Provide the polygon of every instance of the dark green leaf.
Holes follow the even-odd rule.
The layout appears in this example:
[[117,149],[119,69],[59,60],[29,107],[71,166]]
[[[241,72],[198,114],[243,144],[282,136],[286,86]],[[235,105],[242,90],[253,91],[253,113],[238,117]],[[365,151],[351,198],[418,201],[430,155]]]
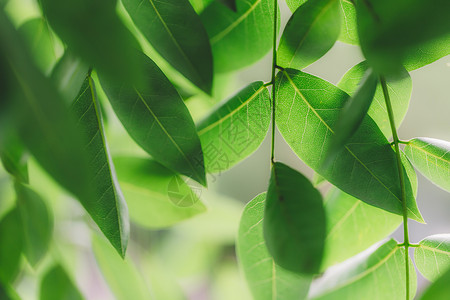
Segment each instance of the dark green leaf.
[[266,192],[259,195],[249,202],[245,208],[241,218],[236,245],[238,258],[254,298],[260,300],[283,300],[302,299],[306,298],[311,280],[310,276],[302,276],[284,269],[275,263],[267,249],[263,234],[263,220]]
[[255,82],[245,88],[225,102],[221,104],[202,121],[201,121],[197,127],[201,142],[204,155],[206,171],[210,173],[218,172],[228,169],[254,152],[262,143],[267,133],[271,119],[271,104],[269,92],[262,82]]
[[0,281],[0,299],[5,300],[20,300],[20,298],[12,288],[9,284],[2,284]]
[[36,266],[39,261],[44,257],[48,249],[52,235],[53,229],[53,219],[46,204],[37,193],[28,186],[24,184],[16,182],[15,186],[17,197],[17,206],[23,230],[23,251],[29,262],[32,266]]
[[125,84],[119,85],[100,78],[105,92],[116,114],[132,138],[157,161],[169,168],[190,177],[204,185],[206,184],[203,156],[200,141],[193,121],[183,101],[173,86],[152,60],[141,54],[141,63],[145,69],[145,80],[146,84],[139,88]]
[[92,185],[92,189],[95,193],[95,197],[91,199],[80,199],[85,208],[111,243],[123,257],[126,251],[129,234],[129,226],[128,211],[126,203],[119,185],[117,181],[115,172],[110,155],[105,135],[102,116],[99,102],[97,98],[94,83],[89,75],[85,80],[78,96],[73,103],[71,107],[71,113],[77,120],[77,129],[83,134],[85,150],[89,159],[89,177]]
[[[333,184],[345,192],[367,203],[397,214],[402,214],[401,193],[395,154],[389,143],[370,117],[366,116],[357,132],[353,136],[343,150],[328,169],[321,171],[320,166],[323,156],[329,145],[330,138],[334,133],[332,129],[342,108],[348,100],[349,96],[333,85],[321,79],[309,74],[294,70],[285,70],[277,76],[276,90],[277,96],[277,126],[284,138],[297,155],[307,164]],[[408,213],[409,217],[418,221],[423,222],[417,207],[410,183],[407,180],[406,184]]]
[[274,7],[273,0],[236,0],[237,12],[232,11],[224,8],[222,4],[215,1],[212,3],[202,12],[201,17],[209,36],[212,47],[214,60],[214,70],[217,72],[228,72],[242,68],[255,62],[264,56],[272,47],[273,25],[273,17]]
[[[412,81],[409,73],[404,70],[401,73],[395,76],[387,76],[386,79],[390,97],[393,108],[396,126],[400,126],[407,112],[412,90]],[[387,138],[391,137],[392,134],[383,93],[381,85],[378,83],[372,104],[369,109],[368,114],[377,124],[380,129]],[[338,84],[338,87],[353,97],[358,89],[359,84],[368,68],[368,64],[364,61],[356,65],[347,72],[342,78]]]
[[147,39],[163,58],[188,79],[209,94],[212,87],[213,65],[211,49],[207,33],[201,22],[199,17],[190,4],[188,0],[166,0],[162,1],[150,0],[124,0],[123,4],[136,25]]
[[18,273],[20,266],[20,262],[22,251],[23,234],[22,224],[17,209],[15,208],[2,218],[0,222],[0,281],[5,283],[12,282]]
[[431,138],[414,138],[408,142],[405,148],[405,153],[413,165],[426,177],[435,184],[446,191],[450,192],[450,142]]
[[[373,247],[338,266],[321,278],[310,294],[310,298],[323,300],[350,299],[380,300],[391,299],[405,299],[405,252],[403,247],[398,247],[396,241],[392,239],[377,247]],[[413,299],[416,292],[417,284],[417,279],[414,267],[410,259],[409,263],[410,277],[409,275],[410,290],[410,299]]]
[[320,192],[314,188],[307,178],[300,173],[281,163],[273,164],[271,177],[267,194],[264,216],[264,235],[268,249],[277,264],[286,269],[297,273],[310,274],[318,273],[321,264],[325,239],[325,215]]
[[216,0],[222,3],[232,10],[236,12],[237,11],[237,7],[236,2],[238,0]]
[[299,7],[306,2],[308,1],[306,0],[286,0],[286,3],[292,12],[295,12],[298,8]]
[[438,278],[443,275],[446,271],[450,269],[450,234],[440,234],[436,235],[430,236],[420,241],[419,246],[414,249],[414,258],[417,268],[424,277],[433,282]]
[[15,177],[18,180],[25,183],[28,183],[28,170],[27,163],[28,155],[22,143],[19,139],[17,135],[11,133],[6,136],[3,145],[0,142],[0,158],[5,170]]
[[83,300],[82,296],[64,269],[60,265],[56,265],[46,272],[41,282],[40,289],[40,300]]
[[277,55],[277,63],[281,66],[287,68],[303,69],[324,55],[334,44],[339,36],[340,26],[340,21],[339,0],[310,0],[297,9],[289,20],[282,35]]
[[450,292],[450,270],[448,270],[445,274],[440,277],[425,291],[423,295],[420,299],[423,300],[448,300],[448,296]]
[[191,186],[183,181],[181,177],[172,171],[152,160],[144,158],[122,157],[115,157],[114,161],[117,171],[119,181],[127,201],[130,213],[131,220],[142,226],[149,228],[162,228],[167,227],[206,211],[206,207],[198,198],[199,187]]

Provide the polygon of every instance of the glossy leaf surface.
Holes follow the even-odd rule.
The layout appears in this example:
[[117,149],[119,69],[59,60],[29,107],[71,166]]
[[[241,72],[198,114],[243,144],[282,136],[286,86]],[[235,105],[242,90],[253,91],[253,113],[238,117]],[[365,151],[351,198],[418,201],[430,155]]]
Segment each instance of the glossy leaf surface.
[[325,237],[325,215],[320,192],[314,188],[307,178],[300,173],[281,163],[276,162],[273,166],[266,201],[264,216],[264,235],[267,247],[272,256],[277,264],[290,271],[302,274],[313,274],[318,273],[322,259]]
[[236,243],[238,258],[254,298],[262,300],[279,300],[302,299],[306,298],[311,280],[310,276],[303,276],[289,271],[276,264],[267,249],[263,234],[263,221],[266,192],[259,195],[249,202],[245,208],[241,218],[238,235]]
[[40,291],[40,300],[80,300],[84,299],[64,269],[60,265],[56,265],[46,272],[41,282]]
[[426,177],[435,184],[446,191],[450,192],[450,142],[429,138],[415,138],[410,140],[404,149],[405,153],[413,165]]
[[438,278],[443,275],[446,271],[450,269],[450,234],[440,234],[436,235],[430,236],[420,241],[419,246],[414,249],[414,259],[417,267],[421,274],[430,281],[433,282]]
[[224,8],[222,4],[215,1],[208,6],[201,14],[201,18],[209,36],[212,48],[214,60],[214,70],[217,72],[228,72],[242,68],[255,62],[264,56],[272,48],[273,22],[273,16],[274,8],[272,0],[236,0],[237,12]]
[[182,174],[192,178],[202,184],[206,184],[203,156],[200,141],[193,121],[183,101],[173,86],[153,61],[141,53],[141,62],[145,70],[145,84],[140,88],[126,84],[120,85],[109,82],[101,77],[100,80],[103,88],[116,114],[132,138],[147,152],[156,160],[167,167]]
[[221,104],[208,116],[199,123],[197,127],[201,142],[204,155],[206,171],[210,173],[218,172],[228,169],[254,152],[262,143],[267,133],[271,119],[271,104],[269,92],[262,82],[255,82],[246,87],[237,94]]
[[338,38],[340,29],[340,21],[339,0],[310,0],[296,10],[289,20],[282,35],[277,55],[277,63],[284,68],[289,68],[302,69],[309,65],[321,57],[331,48]]
[[[412,89],[412,81],[410,75],[405,70],[396,76],[387,76],[386,79],[389,94],[393,108],[395,122],[397,127],[401,124],[408,110]],[[383,92],[380,84],[378,84],[375,93],[373,101],[369,109],[368,114],[376,123],[385,136],[388,138],[392,135],[385,102]],[[368,69],[368,64],[364,61],[351,68],[342,78],[338,84],[338,87],[350,95],[354,96],[359,87],[359,83],[363,78],[365,73]]]
[[199,200],[198,195],[201,192],[200,187],[190,186],[177,174],[154,161],[150,159],[131,157],[115,157],[114,160],[117,171],[119,181],[127,201],[130,213],[131,220],[144,227],[151,228],[162,228],[167,227],[206,211],[204,204]]
[[211,48],[207,33],[201,22],[200,18],[193,9],[188,0],[166,0],[162,1],[150,0],[143,1],[137,0],[124,0],[123,4],[136,25],[146,38],[165,60],[166,60],[176,69],[187,78],[207,93],[211,92],[212,85],[213,67]]
[[450,292],[450,270],[448,270],[445,274],[440,277],[434,282],[429,287],[424,293],[422,297],[419,299],[424,300],[447,300]]
[[[373,300],[377,299],[381,300],[388,299],[405,299],[405,267],[404,248],[397,246],[397,242],[392,239],[377,247],[373,247],[338,266],[320,279],[311,296],[312,299],[364,299]],[[417,284],[417,278],[411,259],[410,262],[410,299],[413,299],[416,292]]]
[[81,200],[82,204],[105,235],[120,254],[124,256],[126,251],[129,234],[129,226],[128,211],[124,197],[117,181],[115,171],[111,159],[105,135],[100,105],[92,78],[89,75],[85,80],[80,90],[79,94],[72,104],[71,108],[71,112],[77,120],[77,129],[83,134],[85,150],[89,159],[89,176],[93,191],[95,192],[95,198],[87,200]]
[[14,208],[0,220],[0,282],[12,282],[18,273],[20,266],[20,262],[23,246],[22,247],[23,239],[23,234],[22,223],[17,209]]
[[[332,129],[342,108],[348,100],[349,96],[333,85],[315,76],[295,70],[287,69],[277,76],[276,90],[277,96],[277,126],[284,138],[297,155],[307,164],[330,182],[345,192],[369,204],[397,214],[402,214],[401,194],[394,152],[386,139],[371,118],[366,116],[358,130],[352,137],[342,151],[327,169],[321,170],[320,166],[330,142],[330,138],[334,133]],[[408,214],[411,219],[422,221],[411,187],[408,181],[406,185]]]

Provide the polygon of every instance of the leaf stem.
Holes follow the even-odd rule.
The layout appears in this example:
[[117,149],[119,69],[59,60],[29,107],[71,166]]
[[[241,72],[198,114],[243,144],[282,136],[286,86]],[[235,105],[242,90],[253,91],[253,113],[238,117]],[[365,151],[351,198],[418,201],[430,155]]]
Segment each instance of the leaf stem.
[[271,136],[272,134],[271,141],[271,163],[274,164],[274,157],[275,135],[275,128],[276,130],[275,121],[275,108],[276,104],[275,85],[275,74],[277,66],[277,52],[276,54],[277,49],[276,44],[277,46],[277,31],[278,25],[277,27],[278,11],[278,0],[274,0],[274,17],[273,22],[274,20],[273,33],[273,47],[272,72],[271,80],[272,90],[272,129]]
[[395,149],[397,165],[399,176],[401,188],[401,196],[403,212],[403,224],[404,242],[403,244],[405,248],[405,258],[406,292],[406,299],[409,300],[410,296],[409,279],[409,247],[410,247],[408,231],[408,224],[407,207],[406,198],[405,181],[403,169],[401,159],[399,146],[400,140],[399,140],[396,128],[393,111],[386,82],[384,76],[380,76],[380,81],[382,88],[389,118],[390,125],[392,132]]

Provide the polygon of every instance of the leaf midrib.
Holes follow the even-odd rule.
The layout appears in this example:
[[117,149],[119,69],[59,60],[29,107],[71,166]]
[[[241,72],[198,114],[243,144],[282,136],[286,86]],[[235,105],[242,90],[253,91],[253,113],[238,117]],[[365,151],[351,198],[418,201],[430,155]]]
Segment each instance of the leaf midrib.
[[[423,149],[429,146],[433,146],[432,144],[428,143],[422,147],[420,147],[412,143],[408,143],[407,147],[408,146],[411,146],[409,147],[414,148],[424,153],[428,156],[434,157],[435,158],[445,163],[450,164],[450,161],[443,158],[449,152],[445,153],[444,153],[442,157],[440,157],[425,150]],[[427,159],[427,161],[428,161],[442,168],[444,168],[443,167]]]
[[436,248],[435,248],[421,244],[420,243],[419,247],[429,251],[435,252],[449,256],[450,256],[450,252],[447,252],[447,251]]

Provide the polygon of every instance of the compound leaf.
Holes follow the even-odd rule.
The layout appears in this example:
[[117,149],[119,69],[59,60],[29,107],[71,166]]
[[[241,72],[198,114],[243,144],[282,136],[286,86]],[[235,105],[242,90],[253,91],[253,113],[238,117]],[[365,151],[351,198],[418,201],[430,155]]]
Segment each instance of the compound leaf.
[[433,282],[447,271],[450,267],[450,234],[437,234],[426,238],[419,242],[419,246],[414,249],[414,258],[417,268],[424,277]]

